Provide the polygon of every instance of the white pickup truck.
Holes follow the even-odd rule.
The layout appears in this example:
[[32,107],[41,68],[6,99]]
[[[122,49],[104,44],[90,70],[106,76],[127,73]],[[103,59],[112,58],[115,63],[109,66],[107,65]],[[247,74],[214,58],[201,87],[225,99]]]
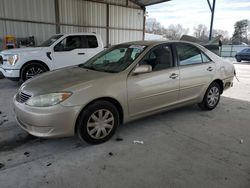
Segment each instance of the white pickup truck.
[[53,36],[39,46],[31,48],[25,48],[5,50],[0,53],[0,70],[6,78],[17,81],[19,80],[24,81],[37,75],[47,71],[54,70],[65,67],[79,64],[83,63],[104,49],[102,40],[100,36],[94,33],[73,33],[71,34],[58,34]]

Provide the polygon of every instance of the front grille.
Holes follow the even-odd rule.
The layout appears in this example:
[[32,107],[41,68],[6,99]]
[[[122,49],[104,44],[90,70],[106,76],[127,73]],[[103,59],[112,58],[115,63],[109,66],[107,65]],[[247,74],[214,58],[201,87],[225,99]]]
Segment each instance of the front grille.
[[0,65],[3,64],[3,58],[4,57],[0,56]]
[[23,92],[20,92],[18,95],[17,100],[18,102],[23,103],[27,101],[27,100],[32,96]]

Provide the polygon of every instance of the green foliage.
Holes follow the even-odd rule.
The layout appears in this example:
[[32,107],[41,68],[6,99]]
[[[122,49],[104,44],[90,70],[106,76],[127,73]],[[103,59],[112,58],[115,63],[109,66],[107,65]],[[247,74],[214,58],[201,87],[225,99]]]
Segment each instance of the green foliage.
[[233,43],[238,44],[236,43],[240,44],[242,42],[248,43],[248,33],[249,27],[250,23],[249,25],[249,20],[245,19],[243,20],[237,21],[234,26],[234,30],[235,28],[233,35]]

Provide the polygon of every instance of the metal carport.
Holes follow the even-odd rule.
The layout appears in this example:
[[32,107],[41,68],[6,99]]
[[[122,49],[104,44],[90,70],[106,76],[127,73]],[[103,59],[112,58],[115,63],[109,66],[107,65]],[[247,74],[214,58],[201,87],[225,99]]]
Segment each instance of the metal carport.
[[38,44],[40,43],[55,33],[84,32],[95,32],[101,34],[105,46],[113,45],[122,42],[136,40],[142,40],[144,37],[145,15],[145,6],[167,1],[169,0],[97,0],[17,0],[0,0],[0,40],[9,34],[22,38],[23,37],[34,36]]

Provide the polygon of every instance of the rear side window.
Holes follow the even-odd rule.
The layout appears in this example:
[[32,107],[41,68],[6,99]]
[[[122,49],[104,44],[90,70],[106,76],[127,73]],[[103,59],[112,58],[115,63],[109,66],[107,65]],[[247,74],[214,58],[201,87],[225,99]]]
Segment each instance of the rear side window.
[[248,50],[249,49],[244,49],[240,52],[247,52]]
[[199,50],[195,47],[191,45],[187,44],[177,44],[176,47],[177,53],[179,60],[179,65],[188,65],[199,64],[203,62],[200,50]]
[[98,46],[98,42],[96,36],[92,35],[86,35],[88,36],[83,36],[83,41],[84,47],[82,48],[97,48]]
[[203,52],[201,52],[202,58],[203,63],[207,63],[211,62],[211,59],[206,56]]

